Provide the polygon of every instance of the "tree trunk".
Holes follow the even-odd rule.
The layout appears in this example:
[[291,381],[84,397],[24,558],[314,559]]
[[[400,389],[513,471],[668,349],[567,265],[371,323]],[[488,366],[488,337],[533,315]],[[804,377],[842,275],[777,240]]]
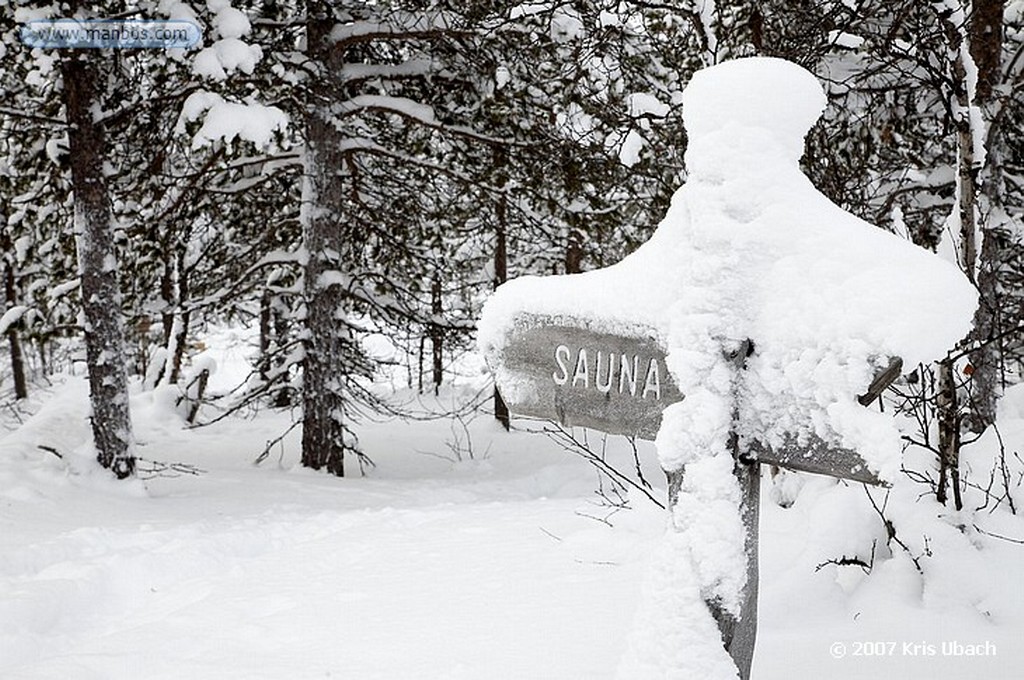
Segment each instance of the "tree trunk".
[[938,364],[937,406],[937,418],[939,441],[939,478],[936,493],[937,501],[945,505],[948,499],[950,485],[952,485],[956,510],[962,509],[959,484],[960,419],[953,362],[947,359]]
[[418,358],[418,393],[423,395],[424,385],[423,377],[424,373],[424,362],[425,340],[425,336],[421,335],[419,339]]
[[442,327],[438,321],[443,311],[442,305],[441,282],[439,275],[435,273],[432,283],[431,291],[432,313],[434,319],[430,327],[430,333],[432,353],[432,373],[433,387],[435,396],[439,394],[439,389],[443,379],[443,348],[444,332]]
[[979,169],[981,182],[978,209],[982,240],[976,280],[980,297],[971,338],[978,345],[970,354],[972,369],[972,398],[969,427],[979,433],[995,421],[997,399],[1003,387],[1002,342],[996,339],[1002,331],[997,273],[1002,256],[997,233],[1004,225],[1002,161],[1002,153],[998,111],[1001,105],[995,95],[1002,76],[1001,59],[1003,43],[1003,0],[974,0],[968,30],[970,54],[976,66],[977,74],[974,103],[981,111],[981,119],[991,127],[984,136],[987,147],[983,166]]
[[[23,349],[17,324],[11,324],[6,333],[10,350],[12,377],[14,383],[16,399],[24,399],[28,397]],[[5,297],[8,308],[16,304],[18,299],[15,271],[13,248],[8,234],[4,232],[2,240],[4,263],[4,283]]]
[[175,306],[174,289],[174,265],[175,261],[170,246],[168,238],[163,238],[161,244],[163,259],[163,266],[160,279],[160,296],[163,303],[161,313],[162,329],[162,342],[161,346],[163,350],[162,360],[153,380],[153,386],[161,384],[167,374],[167,370],[173,355],[176,351],[173,344],[176,334],[174,310]]
[[174,290],[175,262],[168,240],[164,239],[161,245],[163,249],[163,268],[160,280],[160,291],[163,307],[161,314],[162,322],[163,346],[168,347],[172,338],[174,317],[173,311],[175,304]]
[[178,252],[176,261],[177,283],[177,294],[176,305],[178,309],[179,322],[175,325],[176,333],[173,351],[169,356],[170,366],[168,384],[177,384],[180,377],[186,346],[191,316],[190,310],[185,309],[189,294],[189,288],[185,260],[186,250],[182,247]]
[[977,247],[977,222],[976,207],[978,167],[970,111],[971,101],[965,59],[967,55],[962,29],[953,18],[948,16],[943,18],[947,47],[949,72],[953,98],[954,123],[957,139],[957,169],[956,182],[960,245],[958,256],[962,269],[972,284],[976,282]]
[[[979,0],[972,3],[967,26],[959,26],[960,17],[941,10],[939,16],[946,38],[957,142],[957,210],[960,222],[960,247],[958,256],[966,276],[979,289],[979,304],[972,331],[965,342],[970,346],[972,400],[966,422],[973,431],[980,432],[994,421],[1000,384],[1000,361],[997,271],[999,264],[999,249],[995,234],[998,227],[996,216],[1002,214],[998,147],[995,134],[987,134],[977,126],[996,125],[994,86],[999,83],[1002,42],[1002,3],[997,0]],[[946,502],[948,482],[952,480],[956,504],[959,509],[959,463],[960,433],[951,429],[960,426],[953,366],[948,361],[941,363],[938,389],[940,432],[940,478],[937,493],[940,502]],[[980,177],[986,178],[984,195],[979,190]],[[990,149],[977,147],[987,139]],[[972,73],[977,75],[972,88]]]
[[276,391],[272,404],[275,408],[286,408],[292,405],[293,401],[288,369],[288,359],[283,350],[288,341],[290,321],[286,304],[280,297],[274,297],[271,302],[274,334],[274,342],[278,352],[275,366],[279,374],[278,378],[281,383],[280,388]]
[[[499,196],[496,208],[495,243],[493,263],[494,267],[494,278],[491,286],[495,290],[507,280],[507,196],[503,190]],[[495,417],[506,431],[510,430],[510,413],[507,405],[495,385],[493,396],[493,404]],[[501,174],[501,185],[503,189],[507,186],[504,175],[505,155],[504,150],[500,149],[496,153],[496,164]]]
[[95,122],[94,115],[102,108],[98,91],[100,80],[94,61],[99,53],[89,50],[64,52],[61,65],[68,130],[75,219],[75,229],[85,327],[85,340],[92,411],[91,420],[94,443],[100,464],[112,470],[119,479],[131,476],[135,468],[131,433],[118,270],[111,205],[103,169],[106,142],[102,125]]
[[271,337],[271,321],[272,317],[271,302],[271,292],[269,287],[265,287],[261,294],[259,320],[259,350],[257,362],[257,368],[261,381],[266,383],[269,378],[271,363],[270,357]]
[[[574,226],[570,226],[567,239],[567,243],[565,257],[565,273],[569,274],[582,273],[583,249],[584,235],[582,231]],[[574,214],[570,220],[570,224],[575,223],[578,219]]]
[[168,384],[177,384],[180,378],[185,352],[191,316],[190,311],[180,311],[178,318],[178,322],[175,326],[175,336],[173,340],[173,350],[168,358],[170,368],[167,380]]
[[330,121],[331,88],[328,75],[334,65],[329,35],[334,24],[332,5],[322,0],[307,0],[306,36],[308,61],[311,72],[306,92],[305,122],[306,146],[301,217],[305,250],[309,254],[304,271],[305,322],[306,330],[303,372],[303,411],[302,464],[313,469],[325,468],[332,474],[343,477],[345,446],[343,375],[345,338],[340,334],[349,332],[343,318],[345,299],[339,278],[340,254],[344,252],[342,227],[345,196],[342,176],[344,161],[338,151],[340,137]]
[[12,326],[6,333],[9,342],[12,376],[14,384],[16,399],[23,399],[28,398],[27,383],[24,365],[24,357],[23,350],[18,330]]

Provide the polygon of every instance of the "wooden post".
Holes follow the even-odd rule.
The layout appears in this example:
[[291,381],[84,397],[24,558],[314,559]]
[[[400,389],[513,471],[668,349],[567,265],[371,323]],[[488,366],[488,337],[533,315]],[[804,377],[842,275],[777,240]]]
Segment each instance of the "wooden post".
[[746,582],[740,596],[740,615],[738,619],[713,604],[709,604],[719,626],[724,645],[738,670],[741,680],[749,680],[756,642],[759,569],[759,516],[760,466],[758,462],[745,461],[738,445],[739,438],[733,433],[731,437],[731,446],[735,459],[734,471],[741,490],[740,512],[745,531]]
[[[740,610],[738,619],[721,608],[718,602],[707,603],[719,627],[724,646],[734,662],[741,680],[749,680],[756,642],[759,571],[759,550],[760,463],[754,457],[749,457],[734,427],[730,433],[728,445],[734,459],[734,474],[741,492],[739,510],[744,529],[744,550],[746,562],[746,582],[740,594]],[[746,360],[753,352],[753,342],[746,339],[735,352],[727,355],[738,373],[745,369]]]

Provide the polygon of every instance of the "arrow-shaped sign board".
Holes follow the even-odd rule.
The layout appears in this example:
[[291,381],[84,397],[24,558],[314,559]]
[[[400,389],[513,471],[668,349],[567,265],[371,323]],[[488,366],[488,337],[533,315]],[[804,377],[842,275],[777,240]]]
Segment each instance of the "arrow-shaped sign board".
[[[566,426],[585,426],[608,433],[653,439],[659,428],[663,411],[667,406],[684,399],[667,368],[665,350],[652,332],[634,328],[630,332],[618,334],[593,329],[585,320],[562,317],[551,319],[539,315],[521,314],[516,320],[499,358],[498,388],[512,413],[556,421]],[[743,445],[746,454],[760,462],[798,471],[808,472],[873,484],[881,483],[855,451],[831,445],[818,436],[791,439],[781,446],[769,447],[756,440],[744,440]]]

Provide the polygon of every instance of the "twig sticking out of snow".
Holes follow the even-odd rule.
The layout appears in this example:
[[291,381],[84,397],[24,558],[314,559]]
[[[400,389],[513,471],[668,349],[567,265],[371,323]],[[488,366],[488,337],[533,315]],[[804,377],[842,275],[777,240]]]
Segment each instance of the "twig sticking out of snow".
[[136,458],[136,473],[139,478],[144,480],[156,478],[177,478],[186,475],[198,476],[206,473],[207,471],[192,465],[183,463],[155,461],[141,458]]
[[873,568],[877,540],[872,541],[872,546],[870,558],[866,561],[862,558],[855,556],[850,558],[844,554],[839,558],[830,559],[818,564],[815,568],[815,572],[819,572],[823,568],[828,565],[845,566],[859,566],[865,574],[870,575]]
[[[571,428],[566,428],[556,423],[551,423],[541,431],[564,449],[580,456],[595,466],[613,482],[625,488],[631,487],[642,493],[652,502],[660,508],[665,509],[665,504],[654,495],[650,483],[640,474],[638,482],[633,480],[592,450],[585,438],[581,441],[575,434]],[[639,461],[635,458],[637,472],[640,472]],[[634,456],[636,456],[636,450],[634,445]]]
[[58,458],[63,459],[64,456],[55,448],[47,445],[37,445],[37,448],[47,452],[51,453]]
[[[922,555],[915,556],[908,545],[898,537],[895,526],[891,520],[886,517],[884,513],[888,502],[890,492],[887,490],[881,507],[879,507],[867,485],[862,485],[866,493],[873,508],[882,521],[886,531],[887,539],[887,543],[890,544],[894,542],[904,550],[913,563],[919,574],[923,575],[924,572],[920,562]],[[925,554],[930,555],[926,540]]]

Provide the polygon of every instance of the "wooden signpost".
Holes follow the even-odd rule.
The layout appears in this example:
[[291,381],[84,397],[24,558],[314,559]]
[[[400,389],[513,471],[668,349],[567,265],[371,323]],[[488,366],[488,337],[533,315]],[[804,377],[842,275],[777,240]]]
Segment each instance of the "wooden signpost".
[[[512,413],[556,421],[566,426],[586,426],[608,433],[651,439],[657,434],[663,409],[684,398],[666,367],[666,352],[652,331],[632,326],[617,334],[597,329],[586,319],[522,314],[515,319],[501,355],[497,386]],[[719,626],[724,645],[744,680],[749,678],[756,636],[758,575],[759,463],[872,484],[881,483],[855,451],[834,446],[815,436],[795,438],[773,448],[756,439],[741,438],[733,431],[729,443],[735,462],[734,470],[741,492],[740,512],[746,531],[747,582],[741,597],[741,613],[738,620],[712,602],[707,603]],[[897,358],[856,398],[866,407],[899,376],[902,362]],[[742,371],[754,345],[748,340],[740,351],[730,357],[736,371]],[[669,479],[670,497],[682,478]]]
[[[662,409],[682,398],[665,364],[666,353],[653,334],[639,329],[633,335],[616,335],[591,329],[588,321],[552,319],[536,315],[520,315],[516,320],[502,359],[504,369],[513,380],[497,385],[510,408],[516,414],[557,421],[566,426],[585,426],[605,432],[653,439],[660,425]],[[507,387],[512,381],[528,388],[511,390]]]

